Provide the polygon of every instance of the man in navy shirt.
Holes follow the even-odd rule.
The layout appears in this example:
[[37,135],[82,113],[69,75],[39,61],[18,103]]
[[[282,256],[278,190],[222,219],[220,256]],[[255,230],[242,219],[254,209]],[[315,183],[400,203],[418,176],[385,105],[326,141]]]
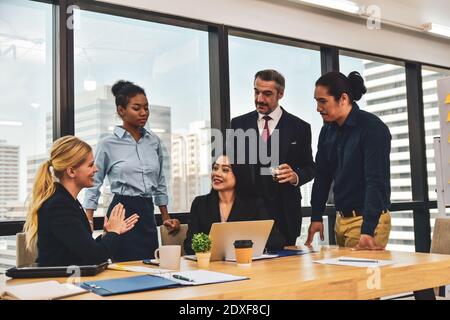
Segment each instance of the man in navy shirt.
[[336,210],[336,223],[335,227],[337,244],[342,247],[355,247],[359,249],[366,249],[377,250],[384,249],[387,244],[391,227],[391,219],[389,211],[390,203],[390,160],[391,136],[388,128],[376,115],[360,110],[356,103],[366,92],[364,81],[358,72],[352,72],[348,77],[338,72],[331,72],[324,75],[316,82],[315,97],[317,104],[317,110],[325,121],[320,134],[316,159],[316,171],[311,200],[312,214],[306,245],[310,245],[316,232],[319,232],[323,241],[323,226],[322,217],[332,182],[334,182],[333,192]]

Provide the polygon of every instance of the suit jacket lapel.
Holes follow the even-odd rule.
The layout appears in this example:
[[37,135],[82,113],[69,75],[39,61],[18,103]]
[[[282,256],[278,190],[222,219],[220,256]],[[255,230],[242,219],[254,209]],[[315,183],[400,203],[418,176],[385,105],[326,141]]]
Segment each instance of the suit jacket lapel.
[[90,231],[90,225],[84,210],[78,200],[74,199],[67,189],[62,185],[58,182],[56,185],[56,192],[63,194],[65,198],[66,198],[68,203],[70,203],[73,208],[81,214],[79,216],[84,226],[86,228]]
[[[251,129],[255,130],[257,138],[257,146],[259,142],[259,135],[258,122],[257,124],[258,118],[258,113],[256,110],[252,112],[248,118],[248,122],[246,126],[245,130]],[[258,166],[254,164],[250,164],[247,168],[249,171],[250,176],[252,183],[255,183],[256,179],[255,175],[257,170]],[[250,151],[250,150],[253,146],[248,145],[248,143],[246,143],[246,161],[249,161]],[[260,157],[258,155],[259,150],[258,147],[256,151],[257,153],[256,157]]]
[[280,156],[279,160],[281,165],[284,162],[286,162],[289,145],[289,141],[288,136],[289,138],[288,121],[287,117],[288,119],[289,114],[282,108],[283,112],[281,117],[275,129],[279,129],[279,152]]
[[211,224],[217,222],[221,222],[221,217],[219,203],[219,198],[217,192],[213,191],[210,194],[210,202],[211,218],[212,219]]
[[251,118],[250,116],[249,119],[251,122],[248,126],[248,128],[255,129],[258,135],[259,135],[258,125],[257,120],[258,122],[258,115],[257,111],[253,111],[251,114]]
[[238,217],[239,217],[240,214],[242,214],[241,209],[241,200],[240,198],[236,193],[234,202],[233,204],[227,221],[240,221],[235,219]]

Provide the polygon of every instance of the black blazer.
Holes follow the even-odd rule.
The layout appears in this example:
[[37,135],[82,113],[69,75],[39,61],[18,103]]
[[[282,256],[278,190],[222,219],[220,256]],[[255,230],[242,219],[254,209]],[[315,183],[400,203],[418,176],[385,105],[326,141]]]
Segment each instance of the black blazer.
[[[209,194],[197,197],[193,200],[189,216],[189,224],[186,238],[184,242],[184,247],[186,254],[195,254],[191,247],[192,238],[194,234],[202,232],[209,235],[212,224],[216,222],[221,222],[219,202],[219,197],[217,191],[211,191]],[[270,219],[265,209],[263,200],[259,198],[236,195],[234,203],[231,210],[227,221],[242,221],[265,220]],[[266,247],[270,250],[280,250],[285,246],[285,241],[277,229],[275,224],[270,234]]]
[[[273,194],[267,194],[262,191],[258,193],[260,189],[256,175],[259,174],[256,166],[251,164],[247,166],[252,176],[253,190],[257,190],[257,195],[262,197],[266,203],[266,207],[270,216],[275,218],[280,217],[279,222],[279,228],[287,240],[289,245],[294,245],[296,239],[300,234],[302,218],[301,209],[301,197],[300,187],[310,181],[314,178],[314,164],[311,146],[311,128],[308,123],[282,109],[283,113],[276,127],[279,131],[280,144],[279,155],[280,164],[288,163],[297,174],[299,178],[299,183],[296,187],[288,183],[282,184],[271,181],[275,190],[276,199],[272,199],[269,206],[268,200]],[[231,129],[241,129],[245,130],[252,129],[259,133],[257,124],[258,114],[256,110],[238,117],[231,119]],[[249,146],[247,141],[246,146],[247,155]]]
[[116,250],[119,237],[117,233],[111,232],[95,240],[93,239],[91,229],[86,215],[80,203],[59,183],[55,183],[56,187],[55,193],[48,199],[44,202],[38,212],[38,237],[37,244],[38,254],[37,263],[41,266],[59,266],[100,264],[108,260]]

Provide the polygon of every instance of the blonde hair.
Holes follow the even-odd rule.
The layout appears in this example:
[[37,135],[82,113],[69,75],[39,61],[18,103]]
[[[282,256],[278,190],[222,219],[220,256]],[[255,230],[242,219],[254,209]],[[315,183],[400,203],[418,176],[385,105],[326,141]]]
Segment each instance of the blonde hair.
[[55,186],[56,178],[61,179],[66,169],[70,167],[76,168],[84,162],[89,154],[92,150],[91,146],[85,142],[74,136],[69,135],[58,139],[53,143],[50,154],[50,159],[41,164],[38,169],[36,175],[26,220],[24,227],[26,234],[27,249],[31,251],[36,248],[38,227],[38,211],[44,202],[54,194],[56,188]]

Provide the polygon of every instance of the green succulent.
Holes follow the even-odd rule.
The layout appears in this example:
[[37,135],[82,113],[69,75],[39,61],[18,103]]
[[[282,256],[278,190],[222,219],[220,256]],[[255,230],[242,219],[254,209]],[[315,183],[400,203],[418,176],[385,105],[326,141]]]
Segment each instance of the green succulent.
[[193,235],[192,242],[191,246],[195,253],[202,253],[209,252],[211,248],[211,241],[208,235],[204,233],[197,233]]

